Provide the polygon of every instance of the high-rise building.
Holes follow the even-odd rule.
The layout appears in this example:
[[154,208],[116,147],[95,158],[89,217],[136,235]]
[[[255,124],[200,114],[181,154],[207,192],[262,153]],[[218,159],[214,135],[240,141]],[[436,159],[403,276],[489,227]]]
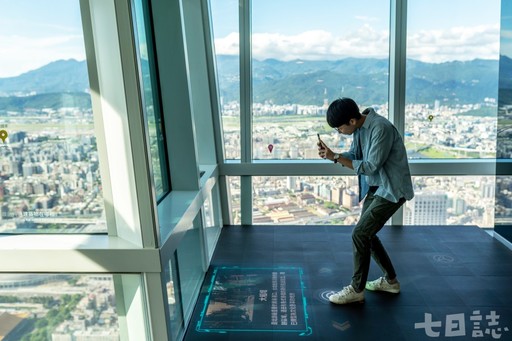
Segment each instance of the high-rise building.
[[351,208],[357,206],[358,202],[358,194],[350,190],[344,190],[343,193],[343,207],[347,208]]
[[331,201],[339,205],[342,205],[343,201],[343,196],[344,188],[339,186],[332,188],[331,193]]
[[22,168],[24,178],[25,177],[27,177],[32,176],[34,168],[32,163],[23,163]]
[[495,184],[491,183],[482,183],[481,186],[481,197],[487,199],[496,197],[495,196]]
[[286,180],[287,188],[288,190],[295,191],[297,188],[297,184],[296,186],[297,180],[298,179],[294,176],[287,176]]
[[463,215],[467,208],[466,202],[464,199],[460,198],[456,198],[454,201],[454,210],[457,215]]
[[448,197],[445,193],[437,192],[416,192],[414,198],[406,204],[409,210],[405,210],[405,225],[446,225],[447,219],[447,209]]
[[331,201],[331,186],[327,184],[320,184],[318,189],[319,191],[318,196],[324,200]]

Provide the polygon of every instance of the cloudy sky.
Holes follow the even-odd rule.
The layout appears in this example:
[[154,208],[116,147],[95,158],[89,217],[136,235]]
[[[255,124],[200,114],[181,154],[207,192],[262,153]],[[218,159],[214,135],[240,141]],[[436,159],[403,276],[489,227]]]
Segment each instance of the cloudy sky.
[[0,77],[6,77],[18,75],[23,72],[37,68],[54,60],[74,58],[80,60],[85,60],[85,53],[78,0],[0,0]]
[[[285,60],[298,59],[334,59],[350,57],[387,57],[389,41],[389,0],[253,0],[253,54],[256,59],[275,58]],[[408,0],[408,57],[429,62],[441,62],[449,60],[470,60],[475,58],[496,59],[499,53],[500,0]],[[73,59],[83,60],[85,56],[78,0],[0,0],[0,77],[15,76],[59,59]],[[213,14],[217,53],[228,54],[238,54],[238,0],[211,0]]]
[[[334,59],[350,57],[387,57],[389,46],[389,0],[360,0],[356,1],[330,0],[317,1],[309,0],[253,0],[253,56],[258,59],[273,58],[288,60],[299,59]],[[451,60],[469,60],[477,58],[497,59],[499,54],[500,0],[409,0],[408,5],[408,57],[428,62],[441,62]],[[235,15],[238,9],[238,0],[212,0],[217,54],[238,54],[238,23]]]

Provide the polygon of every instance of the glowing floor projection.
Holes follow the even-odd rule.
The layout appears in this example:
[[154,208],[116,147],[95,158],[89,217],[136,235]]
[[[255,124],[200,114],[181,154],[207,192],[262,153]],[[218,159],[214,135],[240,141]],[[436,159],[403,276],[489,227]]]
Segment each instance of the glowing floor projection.
[[300,335],[307,335],[311,333],[307,320],[306,302],[302,277],[303,273],[301,268],[293,267],[261,268],[239,267],[216,267],[213,272],[209,288],[199,320],[196,326],[197,332],[215,332],[219,333],[236,332],[266,332],[271,331],[296,333]]

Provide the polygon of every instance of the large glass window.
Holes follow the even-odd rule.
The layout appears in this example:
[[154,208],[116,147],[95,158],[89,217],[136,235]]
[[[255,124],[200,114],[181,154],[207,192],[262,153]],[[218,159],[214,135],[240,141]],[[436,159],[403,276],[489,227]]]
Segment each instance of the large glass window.
[[500,4],[500,0],[477,0],[469,2],[461,0],[408,0],[407,53],[405,140],[410,158],[494,158],[496,151],[496,120],[497,114]]
[[413,177],[415,196],[411,201],[406,202],[404,214],[404,225],[475,225],[485,228],[494,227],[495,199],[495,176],[425,176],[421,177]]
[[30,233],[71,232],[106,232],[102,194],[91,102],[88,92],[89,86],[79,5],[79,1],[26,1],[20,2],[0,1],[0,42],[2,49],[0,56],[0,138],[0,203],[1,207],[0,232]]
[[361,208],[358,197],[358,191],[357,176],[331,176],[327,177],[301,176],[275,176],[273,177],[253,177],[254,194],[253,205],[253,224],[290,225],[352,225],[358,222]]
[[240,160],[241,156],[240,115],[240,88],[239,35],[238,13],[239,5],[237,0],[210,0],[211,8],[215,46],[217,72],[220,101],[225,148],[225,158]]
[[[308,225],[355,225],[358,221],[362,206],[358,201],[358,193],[357,176],[342,176],[317,177],[309,176],[275,176],[273,177],[253,177],[254,196],[253,201],[253,224],[287,225],[291,224]],[[495,199],[495,176],[425,176],[413,178],[415,197],[404,205],[404,225],[474,225],[484,228],[494,227]],[[235,206],[234,215],[239,216],[239,186],[238,178],[230,178],[231,189],[238,192],[231,193]],[[507,211],[505,207],[496,207],[500,214]]]
[[101,274],[91,275],[45,274],[0,274],[0,325],[2,332],[1,339],[26,341],[38,340],[120,340],[118,320],[113,280],[112,275]]
[[152,168],[152,175],[157,199],[161,198],[169,191],[170,187],[168,179],[167,164],[163,127],[163,123],[161,115],[160,106],[159,95],[156,84],[155,60],[153,50],[152,35],[146,24],[149,20],[147,2],[138,0],[134,1],[133,15],[135,19],[134,24],[136,32],[136,43],[137,53],[139,57],[139,75],[141,82],[142,97],[144,102],[144,113],[146,121],[150,156]]
[[252,21],[253,155],[253,159],[308,159],[317,158],[316,133],[326,134],[332,131],[325,122],[325,114],[329,103],[339,97],[350,97],[363,107],[374,105],[381,107],[379,112],[387,117],[389,58],[389,38],[390,2],[381,0],[341,1],[285,0],[281,1],[260,0],[252,2]]
[[0,44],[3,48],[0,57],[0,232],[30,233],[71,232],[106,232],[102,189],[91,102],[80,12],[79,1],[60,0],[44,1],[13,1],[0,0]]

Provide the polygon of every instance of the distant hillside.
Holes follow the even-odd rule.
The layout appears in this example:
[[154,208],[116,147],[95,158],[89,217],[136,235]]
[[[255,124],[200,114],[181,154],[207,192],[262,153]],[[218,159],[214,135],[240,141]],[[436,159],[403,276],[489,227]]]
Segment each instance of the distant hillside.
[[[321,105],[326,97],[329,101],[340,96],[352,97],[363,105],[386,103],[388,99],[388,59],[349,58],[335,61],[282,61],[271,59],[261,61],[253,60],[254,102],[272,102],[276,104],[306,104]],[[436,64],[407,60],[407,102],[433,104],[436,99],[447,104],[459,104],[483,102],[486,97],[497,98],[498,67],[502,68],[500,83],[503,87],[512,89],[512,60],[502,55],[501,64],[496,60],[476,60],[465,62],[456,61]],[[86,61],[60,60],[16,77],[0,78],[0,111],[48,107],[57,108],[74,102],[78,106],[90,107],[90,99],[85,90],[89,88]],[[239,95],[239,77],[238,56],[218,56],[217,61],[217,68],[219,72],[220,93],[225,102],[237,99]],[[149,67],[145,62],[143,69]]]
[[34,92],[38,94],[43,93],[72,92],[85,92],[89,87],[86,61],[78,61],[71,59],[69,60],[60,60],[52,62],[38,69],[27,72],[15,77],[4,78],[0,78],[0,96],[7,96],[20,93],[29,93]]
[[[253,96],[256,102],[271,101],[277,104],[293,103],[302,104],[322,104],[325,92],[329,100],[342,96],[352,97],[365,104],[386,103],[387,99],[388,59],[368,59],[348,58],[335,61],[306,61],[298,60],[285,62],[272,59],[261,61],[253,60]],[[482,102],[487,97],[497,98],[498,60],[476,60],[467,62],[425,63],[413,60],[407,61],[407,101],[414,103],[432,103],[439,99],[442,103],[457,104]],[[237,98],[238,70],[237,57],[229,56],[219,56],[217,62],[220,78],[221,94],[227,102]]]
[[5,111],[15,111],[20,112],[29,109],[36,109],[48,108],[57,109],[65,107],[75,107],[85,109],[91,108],[91,99],[89,94],[84,92],[79,93],[49,93],[18,97],[16,96],[0,97],[0,115]]
[[500,58],[500,64],[499,69],[500,67],[499,88],[499,106],[508,105],[512,105],[512,59],[502,55]]

